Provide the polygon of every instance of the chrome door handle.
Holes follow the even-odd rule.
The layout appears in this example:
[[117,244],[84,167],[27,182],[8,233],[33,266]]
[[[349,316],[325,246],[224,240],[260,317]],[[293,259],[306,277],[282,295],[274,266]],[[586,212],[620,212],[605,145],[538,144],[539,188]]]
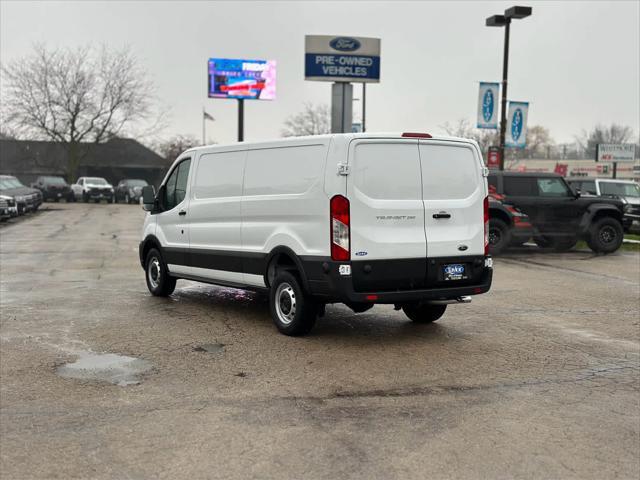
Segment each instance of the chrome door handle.
[[181,216],[187,215],[185,214],[187,213],[185,209],[181,209],[182,210],[179,210],[178,214]]
[[436,219],[446,219],[451,218],[451,214],[445,212],[441,212],[439,213],[433,214],[433,218]]

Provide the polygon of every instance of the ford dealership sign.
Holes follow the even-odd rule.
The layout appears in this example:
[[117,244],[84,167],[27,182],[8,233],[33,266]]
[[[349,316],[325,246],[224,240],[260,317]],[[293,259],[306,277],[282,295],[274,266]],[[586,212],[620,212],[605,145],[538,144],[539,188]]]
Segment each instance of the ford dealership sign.
[[480,86],[478,100],[478,110],[477,127],[480,128],[497,129],[498,123],[498,114],[497,101],[499,93],[499,84],[494,82],[480,82]]
[[518,102],[510,101],[508,110],[506,136],[505,141],[505,146],[509,147],[522,148],[526,147],[526,135],[528,111],[528,102]]
[[380,76],[380,39],[372,38],[341,36],[307,35],[305,39],[305,79],[310,80],[338,82],[379,82]]

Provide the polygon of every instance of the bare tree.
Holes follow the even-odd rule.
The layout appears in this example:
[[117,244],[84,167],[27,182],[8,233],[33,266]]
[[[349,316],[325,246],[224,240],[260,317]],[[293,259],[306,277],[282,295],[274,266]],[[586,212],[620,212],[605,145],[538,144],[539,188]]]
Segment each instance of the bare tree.
[[482,129],[474,128],[468,120],[463,118],[453,123],[446,122],[439,126],[449,135],[457,137],[473,139],[479,144],[482,153],[487,153],[489,146],[496,145],[498,144],[498,131],[490,129]]
[[551,148],[555,145],[548,129],[539,125],[534,125],[527,128],[526,137],[526,146],[521,152],[520,157],[531,158],[547,158]]
[[191,135],[176,135],[168,140],[159,144],[158,149],[159,153],[168,161],[171,162],[177,158],[181,153],[190,148],[201,145],[198,139]]
[[610,126],[598,125],[588,132],[583,130],[581,134],[576,137],[577,142],[583,151],[586,158],[595,158],[596,145],[599,143],[625,143],[632,140],[633,134],[631,127],[612,123]]
[[103,48],[96,51],[88,46],[76,49],[48,49],[42,45],[36,45],[32,54],[2,66],[3,84],[3,116],[10,127],[22,137],[51,140],[63,144],[68,154],[65,170],[70,180],[75,179],[80,160],[88,152],[87,143],[100,143],[120,135],[133,132],[132,128],[151,122],[151,130],[158,128],[158,119],[154,118],[153,97],[153,87],[146,74],[128,49],[114,51]]
[[328,106],[323,104],[319,105],[315,105],[309,102],[305,102],[303,111],[289,117],[285,121],[281,134],[285,137],[295,136],[316,135],[330,133],[330,116]]

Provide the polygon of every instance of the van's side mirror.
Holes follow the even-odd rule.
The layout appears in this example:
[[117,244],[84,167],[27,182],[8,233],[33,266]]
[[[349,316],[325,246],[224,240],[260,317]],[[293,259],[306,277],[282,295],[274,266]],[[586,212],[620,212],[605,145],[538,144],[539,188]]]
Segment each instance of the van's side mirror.
[[143,186],[142,192],[143,206],[143,210],[148,211],[153,211],[156,204],[155,188],[151,185]]

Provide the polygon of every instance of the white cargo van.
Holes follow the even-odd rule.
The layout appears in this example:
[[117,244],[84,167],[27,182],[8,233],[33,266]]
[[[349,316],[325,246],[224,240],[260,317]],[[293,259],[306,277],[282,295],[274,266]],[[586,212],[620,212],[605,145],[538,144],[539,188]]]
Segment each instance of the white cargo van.
[[359,313],[378,303],[393,304],[415,322],[429,323],[441,317],[449,303],[467,303],[472,295],[489,291],[493,270],[487,242],[488,207],[486,173],[477,144],[471,140],[432,137],[427,134],[406,133],[402,134],[339,134],[189,149],[174,162],[156,195],[152,187],[145,187],[142,200],[147,213],[139,253],[150,293],[160,296],[171,295],[179,278],[233,287],[269,291],[272,320],[283,334],[296,335],[308,333],[327,303],[344,303]]

